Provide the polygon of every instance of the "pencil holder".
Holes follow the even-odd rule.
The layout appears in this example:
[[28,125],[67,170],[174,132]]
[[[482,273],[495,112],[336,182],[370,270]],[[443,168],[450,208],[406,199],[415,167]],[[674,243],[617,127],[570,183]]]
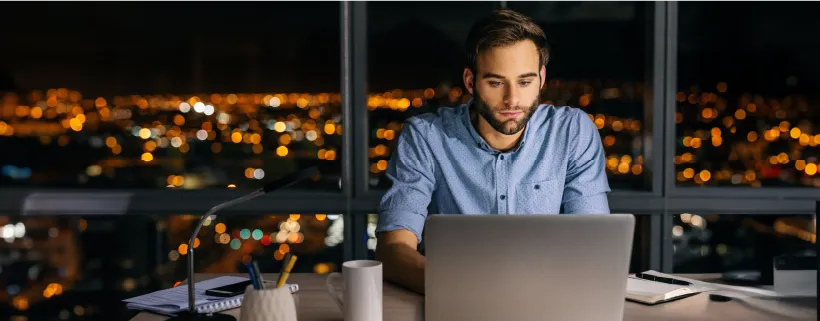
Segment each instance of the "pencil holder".
[[250,285],[245,292],[240,310],[240,321],[297,321],[297,315],[294,297],[291,292],[287,287],[277,288],[268,288],[259,290],[255,289]]

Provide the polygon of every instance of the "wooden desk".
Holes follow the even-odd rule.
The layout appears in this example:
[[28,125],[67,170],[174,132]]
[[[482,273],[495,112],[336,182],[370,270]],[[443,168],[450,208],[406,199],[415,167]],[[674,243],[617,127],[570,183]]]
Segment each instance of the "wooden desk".
[[[713,302],[708,299],[708,294],[699,294],[695,296],[654,306],[648,306],[632,302],[626,300],[624,321],[687,320],[741,321],[800,320],[816,320],[816,305],[810,313],[804,313],[805,317],[792,318],[763,311],[735,301],[725,302]],[[300,290],[295,296],[299,321],[342,321],[342,313],[326,291],[325,283],[326,275],[303,273],[291,274],[288,282],[299,284]],[[423,320],[424,297],[385,282],[383,292],[384,321],[414,321]],[[131,321],[153,321],[166,320],[164,316],[146,312],[140,312]],[[680,274],[682,276],[694,279],[705,280],[715,279],[717,275],[702,275]],[[219,276],[215,274],[197,274],[195,278],[199,281]],[[239,309],[233,309],[226,312],[239,318]],[[263,274],[266,280],[276,279],[276,274]],[[234,274],[238,276],[247,276],[243,274]]]

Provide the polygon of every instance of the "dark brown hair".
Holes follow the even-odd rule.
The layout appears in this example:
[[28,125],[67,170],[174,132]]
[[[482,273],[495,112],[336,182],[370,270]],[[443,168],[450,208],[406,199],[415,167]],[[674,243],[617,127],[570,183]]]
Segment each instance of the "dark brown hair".
[[529,17],[515,11],[507,9],[498,9],[476,22],[471,28],[465,44],[465,49],[467,57],[467,67],[476,73],[476,67],[478,56],[487,49],[511,45],[524,40],[531,40],[535,45],[538,51],[540,60],[539,67],[546,65],[549,59],[549,51],[544,31]]

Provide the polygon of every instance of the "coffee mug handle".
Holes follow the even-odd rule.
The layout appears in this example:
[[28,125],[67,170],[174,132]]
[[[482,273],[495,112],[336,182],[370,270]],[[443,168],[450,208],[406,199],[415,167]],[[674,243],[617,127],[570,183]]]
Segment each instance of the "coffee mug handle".
[[340,309],[343,309],[343,299],[337,291],[337,285],[341,285],[342,278],[342,274],[338,272],[330,273],[326,280],[326,286],[327,290],[330,295],[338,305]]

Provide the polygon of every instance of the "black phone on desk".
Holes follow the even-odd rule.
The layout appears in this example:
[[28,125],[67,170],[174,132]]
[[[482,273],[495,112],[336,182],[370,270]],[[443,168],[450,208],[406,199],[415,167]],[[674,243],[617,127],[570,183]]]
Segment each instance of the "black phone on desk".
[[221,297],[231,297],[244,294],[247,286],[252,284],[252,280],[250,280],[240,282],[222,286],[206,290],[205,293],[207,295]]

